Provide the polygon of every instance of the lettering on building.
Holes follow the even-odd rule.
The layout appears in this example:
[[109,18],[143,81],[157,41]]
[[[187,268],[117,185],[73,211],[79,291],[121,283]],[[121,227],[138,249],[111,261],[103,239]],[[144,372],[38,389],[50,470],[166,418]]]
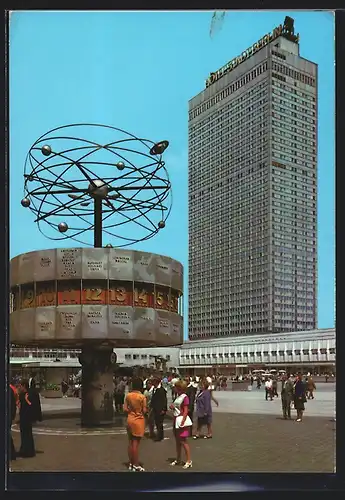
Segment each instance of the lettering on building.
[[42,257],[40,261],[40,266],[43,267],[49,267],[52,261],[51,260],[49,257]]
[[91,311],[87,313],[87,318],[90,324],[100,325],[98,324],[100,324],[102,319],[103,319],[102,312],[100,311]]
[[291,31],[291,26],[286,26],[286,19],[284,25],[280,25],[273,30],[273,32],[267,34],[242,53],[241,55],[236,57],[230,61],[224,66],[215,72],[211,72],[208,79],[206,81],[206,88],[213,84],[226,74],[230,72],[250,57],[274,40],[280,36],[283,36],[296,43],[300,42],[299,41],[299,35],[293,35],[293,22]]
[[61,252],[61,259],[62,269],[63,267],[61,274],[62,277],[72,277],[77,275],[77,269],[76,267],[78,254],[78,250],[72,249],[68,249],[66,250],[62,249]]
[[76,322],[76,317],[78,313],[68,312],[60,312],[60,315],[62,327],[65,331],[71,331],[75,329],[77,325]]
[[39,328],[42,333],[44,332],[48,332],[52,329],[53,323],[52,321],[47,321],[43,322],[40,322],[39,324]]
[[103,269],[103,262],[101,261],[88,261],[87,263],[87,267],[89,271],[93,272],[102,271]]

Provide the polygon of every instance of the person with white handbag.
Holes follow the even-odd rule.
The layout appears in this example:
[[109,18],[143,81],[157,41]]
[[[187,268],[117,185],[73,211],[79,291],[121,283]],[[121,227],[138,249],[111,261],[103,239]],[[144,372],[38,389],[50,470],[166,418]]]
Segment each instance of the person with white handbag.
[[176,398],[170,406],[170,408],[173,412],[174,418],[174,434],[176,446],[176,459],[170,464],[173,466],[182,465],[181,457],[182,449],[183,449],[186,457],[186,461],[182,468],[186,469],[192,467],[192,463],[189,444],[188,445],[187,439],[190,435],[190,426],[192,426],[192,421],[188,415],[189,407],[189,399],[186,393],[187,387],[187,382],[180,380],[175,385],[175,389],[177,394]]

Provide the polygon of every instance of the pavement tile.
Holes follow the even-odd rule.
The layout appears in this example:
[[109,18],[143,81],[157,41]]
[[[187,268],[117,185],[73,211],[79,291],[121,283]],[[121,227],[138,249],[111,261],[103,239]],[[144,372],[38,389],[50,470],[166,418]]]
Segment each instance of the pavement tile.
[[[213,413],[213,438],[209,440],[190,440],[193,463],[193,468],[183,472],[318,472],[333,473],[335,464],[335,423],[328,417],[306,417],[302,423],[284,420],[276,415],[266,415]],[[127,454],[127,435],[62,435],[35,435],[37,453],[36,457],[28,459],[19,459],[11,463],[11,471],[42,472],[118,472],[126,470]],[[141,442],[140,457],[147,471],[167,472],[182,471],[169,465],[169,460],[175,457],[175,448],[172,430],[167,430],[165,434],[169,438],[157,444],[145,438]],[[12,432],[16,449],[20,444],[20,436],[18,432]]]

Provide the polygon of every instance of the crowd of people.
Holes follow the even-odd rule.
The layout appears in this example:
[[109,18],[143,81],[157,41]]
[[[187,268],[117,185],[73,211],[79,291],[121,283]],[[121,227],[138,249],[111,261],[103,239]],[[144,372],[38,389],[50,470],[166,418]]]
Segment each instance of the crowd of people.
[[[175,374],[160,376],[154,375],[147,377],[114,377],[114,406],[116,413],[127,414],[128,452],[128,468],[132,471],[143,472],[144,468],[139,461],[139,450],[141,440],[145,435],[156,442],[164,440],[164,420],[169,409],[173,415],[173,433],[175,441],[176,457],[171,463],[172,467],[180,465],[185,469],[192,467],[191,451],[188,442],[188,438],[199,439],[212,439],[212,403],[219,404],[214,394],[215,390],[226,389],[228,378],[222,375],[210,375],[202,377],[181,377]],[[15,460],[17,456],[32,457],[36,454],[32,430],[33,423],[42,420],[42,415],[39,392],[36,386],[34,376],[26,380],[13,380],[10,386],[10,428],[18,414],[21,439],[20,451],[16,452],[11,436],[10,460]],[[297,422],[301,422],[307,399],[314,399],[315,382],[309,374],[304,380],[301,374],[293,375],[283,374],[279,379],[281,383],[281,398],[283,419],[291,419],[291,408],[297,411]],[[264,377],[251,375],[246,377],[252,388],[255,381],[258,389],[265,386],[265,399],[271,401],[278,396],[278,377],[273,375]],[[168,394],[170,390],[172,402],[168,406]],[[65,396],[67,384],[63,381]],[[203,428],[207,428],[206,433],[202,434]],[[233,381],[240,381],[239,378],[234,377]],[[183,452],[185,461],[181,462]]]
[[[218,402],[214,395],[214,390],[221,388],[225,381],[227,387],[227,378],[223,376],[189,377],[182,379],[176,375],[162,378],[152,377],[146,379],[136,378],[132,380],[118,380],[117,384],[123,382],[121,393],[125,394],[124,387],[129,383],[129,391],[124,400],[123,410],[127,415],[127,427],[129,442],[128,450],[129,470],[142,472],[144,468],[139,461],[139,450],[140,442],[148,428],[148,437],[156,441],[162,441],[164,437],[164,419],[168,409],[168,390],[171,390],[172,402],[169,407],[173,414],[173,430],[175,441],[176,457],[171,463],[172,467],[180,465],[186,469],[192,467],[191,451],[187,438],[200,439],[203,428],[207,429],[202,439],[212,439],[212,401],[218,406]],[[281,384],[281,400],[284,419],[291,419],[292,404],[297,413],[296,421],[301,423],[307,399],[314,399],[315,383],[310,375],[303,380],[301,373],[295,376],[283,374],[280,378]],[[272,400],[279,397],[278,390],[278,377],[266,377],[265,383],[265,400]],[[253,386],[254,377],[247,378]],[[261,378],[257,377],[257,383],[260,388]],[[185,461],[181,461],[183,452]]]
[[[283,415],[284,419],[291,419],[291,410],[292,406],[297,412],[296,422],[301,422],[303,417],[303,413],[305,410],[305,404],[308,399],[314,399],[314,392],[316,388],[315,382],[310,375],[306,376],[304,380],[302,374],[292,375],[283,374],[280,378],[281,380],[281,398]],[[272,401],[275,397],[279,398],[278,391],[278,382],[277,377],[271,376],[273,377],[266,377],[264,382],[265,388],[265,399]],[[257,387],[259,390],[263,382],[258,376]]]
[[[141,440],[144,436],[147,428],[148,437],[157,442],[164,440],[164,421],[168,408],[173,412],[173,431],[175,442],[176,458],[171,462],[171,466],[182,466],[185,470],[192,467],[191,451],[188,442],[189,437],[196,439],[200,438],[200,433],[203,427],[207,426],[207,433],[203,438],[212,439],[212,400],[218,407],[218,403],[213,394],[214,385],[211,377],[200,378],[196,377],[182,379],[176,376],[159,378],[154,376],[144,380],[140,378],[135,378],[129,381],[129,391],[125,397],[123,409],[127,416],[127,421],[129,470],[141,472],[145,470],[139,461],[139,449]],[[169,386],[172,394],[172,403],[168,406],[168,390]],[[185,461],[181,461],[183,452]]]
[[[145,435],[156,442],[164,440],[164,421],[168,408],[173,414],[173,432],[175,443],[176,457],[171,463],[172,467],[181,465],[185,470],[192,467],[191,451],[188,442],[189,437],[196,439],[200,438],[203,427],[207,427],[207,433],[203,438],[212,439],[212,400],[218,407],[218,402],[212,393],[216,383],[212,377],[187,377],[183,379],[176,375],[159,377],[153,375],[147,378],[131,377],[116,377],[114,381],[114,400],[115,412],[127,414],[127,422],[129,470],[139,472],[145,471],[139,461],[139,449],[141,440]],[[10,436],[10,460],[14,460],[18,457],[34,457],[36,453],[32,429],[35,422],[42,421],[42,413],[39,392],[35,383],[35,379],[32,375],[29,379],[14,379],[9,387],[10,401],[10,416],[9,420]],[[11,428],[18,415],[21,440],[20,450],[16,452],[11,433]],[[169,387],[171,391],[172,402],[168,407],[168,393]],[[66,395],[66,386],[63,380],[63,394]],[[184,453],[185,461],[181,461]]]

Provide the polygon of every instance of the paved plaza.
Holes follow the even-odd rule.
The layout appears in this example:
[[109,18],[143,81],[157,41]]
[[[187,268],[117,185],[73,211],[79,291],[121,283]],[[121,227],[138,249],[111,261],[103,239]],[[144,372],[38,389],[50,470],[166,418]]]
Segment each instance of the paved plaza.
[[[272,401],[265,401],[264,390],[255,388],[248,392],[216,392],[215,395],[219,402],[219,407],[214,407],[213,439],[190,440],[194,472],[334,472],[335,464],[335,384],[318,384],[315,399],[307,402],[304,421],[299,423],[282,419],[280,397]],[[11,463],[12,471],[60,472],[111,471],[126,471],[127,451],[127,440],[125,428],[125,417],[116,417],[114,427],[86,431],[80,428],[79,418],[80,400],[72,399],[46,400],[42,399],[44,421],[35,427],[36,457],[29,459],[19,459]],[[165,424],[165,440],[156,444],[145,437],[141,445],[140,456],[146,470],[153,472],[182,470],[169,466],[169,460],[174,458],[175,453],[171,418],[167,416]],[[14,429],[12,434],[17,449],[20,443],[19,429]]]
[[[214,392],[216,398],[219,402],[219,407],[214,408],[213,412],[220,412],[246,414],[271,415],[281,415],[281,401],[280,396],[272,401],[265,402],[265,390],[263,386],[259,390],[254,386],[251,392],[243,391],[236,392],[218,391]],[[307,402],[305,416],[326,417],[335,418],[335,384],[330,384],[322,383],[317,385],[317,389],[314,394],[315,399]]]
[[[213,406],[213,411],[219,413],[255,414],[260,415],[281,415],[281,410],[280,397],[268,402],[265,401],[265,390],[262,386],[259,390],[254,385],[251,391],[214,391],[215,398],[219,401],[219,407]],[[315,399],[307,402],[306,407],[306,416],[313,416],[335,418],[335,384],[327,383],[318,383],[317,388],[314,394]],[[60,399],[46,399],[42,398],[42,411],[47,415],[57,415],[60,413],[68,413],[75,414],[80,411],[81,405],[81,400],[76,398]],[[168,390],[168,398],[171,402],[171,392]]]

